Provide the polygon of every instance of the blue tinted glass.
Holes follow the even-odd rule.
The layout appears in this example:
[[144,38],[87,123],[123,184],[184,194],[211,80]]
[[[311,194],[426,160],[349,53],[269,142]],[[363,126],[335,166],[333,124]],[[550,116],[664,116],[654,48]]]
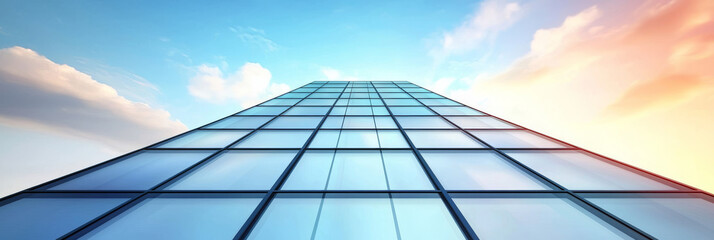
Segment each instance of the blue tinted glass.
[[389,106],[401,106],[399,105],[408,106],[419,106],[423,105],[416,100],[414,99],[384,99],[384,102]]
[[370,116],[371,117],[345,117],[343,122],[341,127],[347,129],[352,128],[375,128],[375,123],[374,118]]
[[387,190],[387,184],[385,180],[385,174],[380,153],[378,150],[368,151],[354,151],[345,150],[338,151],[334,158],[327,188],[329,190]]
[[338,106],[344,106],[348,105],[348,101],[350,100],[347,99],[339,99],[336,103],[335,105]]
[[442,115],[484,115],[483,113],[468,107],[432,107],[432,111],[433,110]]
[[406,133],[414,145],[418,148],[487,148],[463,132],[456,130],[407,130]]
[[255,227],[248,239],[399,239],[398,235],[403,239],[464,239],[464,237],[443,203],[436,194],[396,194],[391,198],[386,194],[326,194],[324,200],[320,194],[279,194],[270,205]]
[[658,239],[711,239],[714,234],[714,203],[710,200],[706,200],[699,197],[709,198],[711,197],[700,194],[588,194],[586,198],[600,207]]
[[336,148],[338,143],[338,138],[339,140],[341,130],[319,130],[311,142],[309,146],[311,148]]
[[435,115],[435,113],[434,113],[425,107],[389,107],[389,108],[395,116],[396,115]]
[[483,239],[633,239],[570,200],[555,194],[539,194],[535,195],[517,194],[508,194],[490,195],[480,194],[469,195],[453,194],[454,201],[477,235]]
[[384,98],[411,98],[411,96],[409,94],[405,93],[380,93],[381,97]]
[[457,150],[435,151],[427,151],[421,150],[421,154],[429,165],[432,170],[446,189],[453,190],[543,190],[548,188],[537,180],[510,163],[505,159],[490,151],[461,151]]
[[296,155],[297,151],[229,151],[224,153],[181,178],[167,188],[173,190],[269,190],[273,185],[278,177],[284,170],[288,164]]
[[[110,197],[114,195],[105,194],[101,197],[91,197],[96,195],[74,194],[75,198],[67,194],[43,194],[36,197],[26,197],[27,195],[21,195],[23,198],[0,207],[0,239],[56,239],[95,218],[126,201],[130,199],[126,197]],[[52,197],[61,195],[66,197]]]
[[161,144],[156,147],[161,148],[223,148],[228,145],[244,136],[250,132],[250,130],[195,130]]
[[263,128],[274,128],[278,129],[283,128],[283,129],[288,128],[307,128],[312,129],[316,128],[319,123],[324,117],[286,117],[282,116],[275,119]]
[[289,92],[291,93],[287,93],[279,97],[280,98],[303,98],[309,95],[309,93]]
[[307,98],[338,98],[340,95],[340,93],[313,93]]
[[580,151],[507,151],[508,155],[548,178],[571,190],[676,190],[676,188],[669,186],[644,175],[638,174],[622,166],[618,166],[611,162]]
[[391,87],[389,88],[377,88],[376,90],[381,93],[392,92],[405,92],[403,91],[399,88],[395,87]]
[[387,109],[388,108],[382,107],[378,107],[374,106],[373,108],[372,106],[373,115],[378,116],[386,116],[390,115]]
[[264,107],[256,106],[258,107],[253,107],[245,110],[237,114],[240,115],[278,115],[287,109],[289,107]]
[[338,148],[379,148],[379,142],[376,130],[341,130],[340,137],[338,143]]
[[330,111],[329,115],[345,115],[347,107],[335,107]]
[[375,122],[376,126],[378,129],[393,128],[398,128],[396,124],[392,118],[390,117],[374,117]]
[[306,99],[297,104],[299,105],[302,106],[330,106],[334,104],[336,100],[337,99]]
[[457,127],[452,125],[442,118],[437,116],[431,117],[396,117],[402,127],[406,129],[415,128],[423,128],[452,129]]
[[461,104],[451,100],[443,98],[439,99],[420,99],[421,102],[426,105],[431,106],[460,106]]
[[531,133],[527,131],[519,130],[470,130],[469,132],[490,145],[497,148],[565,148],[567,146],[542,136]]
[[169,194],[164,194],[159,197],[148,198],[108,221],[85,235],[80,239],[232,239],[263,197],[254,195],[231,195],[237,197],[183,197],[179,198]]
[[213,129],[230,128],[238,128],[253,129],[259,127],[274,117],[229,117],[209,125],[203,128]]
[[293,107],[283,114],[286,115],[324,115],[329,111],[330,107]]
[[384,104],[381,99],[370,99],[370,102],[372,106],[384,106]]
[[379,142],[381,148],[409,148],[409,146],[402,134],[399,130],[377,130],[378,134]]
[[300,101],[300,99],[283,99],[277,98],[268,101],[260,105],[263,106],[278,106],[283,105],[290,106]]
[[144,151],[112,163],[93,171],[91,170],[84,174],[78,177],[49,188],[51,190],[146,190],[151,188],[210,155],[213,151]]
[[421,166],[411,150],[383,150],[382,155],[388,182],[389,189],[394,190],[422,190],[433,189],[432,184],[426,176]]
[[517,128],[510,124],[492,117],[483,116],[475,117],[457,117],[453,116],[446,119],[448,119],[456,124],[462,128],[466,129],[475,128],[484,128],[488,129],[497,128]]
[[316,90],[318,88],[314,88],[302,87],[303,88],[299,88],[292,91],[293,92],[312,92]]
[[237,148],[301,148],[307,140],[311,134],[313,130],[258,130],[232,147]]
[[346,115],[373,115],[372,108],[370,107],[353,107],[351,106],[347,108]]
[[349,99],[349,105],[352,106],[370,106],[371,104],[371,103],[370,99]]
[[317,190],[326,189],[327,185],[327,180],[330,174],[335,153],[335,150],[308,150],[301,157],[285,183],[281,188],[287,190],[303,190],[310,189]]

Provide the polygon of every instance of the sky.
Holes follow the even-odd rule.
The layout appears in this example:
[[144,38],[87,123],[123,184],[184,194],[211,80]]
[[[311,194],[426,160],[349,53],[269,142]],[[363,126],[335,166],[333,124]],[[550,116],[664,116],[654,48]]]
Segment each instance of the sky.
[[554,0],[416,1],[112,1],[71,1],[0,1],[0,195],[10,194],[123,154],[212,121],[314,80],[407,80],[513,122],[576,145],[710,192],[714,192],[714,140],[714,43],[714,0],[558,1]]

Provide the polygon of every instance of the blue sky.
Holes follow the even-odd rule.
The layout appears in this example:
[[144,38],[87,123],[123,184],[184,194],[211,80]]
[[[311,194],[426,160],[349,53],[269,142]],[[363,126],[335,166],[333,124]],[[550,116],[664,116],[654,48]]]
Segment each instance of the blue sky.
[[[213,1],[209,2],[183,1],[0,1],[0,87],[6,86],[0,107],[0,169],[7,171],[0,194],[16,191],[127,152],[188,129],[194,128],[285,91],[315,80],[409,80],[515,122],[673,178],[701,175],[694,183],[714,187],[705,169],[675,169],[652,158],[671,157],[682,152],[693,152],[692,162],[704,162],[711,149],[696,144],[702,132],[714,132],[714,128],[691,120],[670,118],[675,114],[698,113],[705,119],[714,118],[711,110],[702,110],[711,99],[703,97],[710,93],[712,72],[698,68],[682,68],[671,60],[682,54],[671,46],[693,42],[695,47],[707,48],[705,42],[690,37],[710,34],[711,17],[692,28],[683,21],[668,21],[687,31],[644,32],[637,29],[673,12],[684,12],[682,16],[704,16],[712,6],[704,1],[603,1],[505,0],[453,1]],[[698,76],[695,80],[677,80],[680,92],[644,93],[646,102],[663,103],[654,105],[627,100],[637,98],[641,84],[673,84],[666,77],[676,73]],[[623,40],[632,35],[642,36],[643,42],[665,42],[635,50]],[[707,65],[713,59],[708,55],[690,58],[686,50],[682,59],[689,65]],[[659,136],[691,140],[685,143],[648,140]],[[668,152],[651,153],[648,149],[679,145]],[[664,78],[652,69],[671,69]],[[639,51],[654,53],[646,59]],[[620,136],[621,141],[612,141],[612,134]],[[550,79],[527,82],[523,79]]]

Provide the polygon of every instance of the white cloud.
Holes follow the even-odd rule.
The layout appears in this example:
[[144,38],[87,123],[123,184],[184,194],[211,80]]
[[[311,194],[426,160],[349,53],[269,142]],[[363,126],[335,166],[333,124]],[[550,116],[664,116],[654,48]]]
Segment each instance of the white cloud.
[[190,94],[200,99],[214,103],[223,103],[227,101],[235,101],[244,107],[251,106],[267,98],[289,90],[289,85],[283,84],[271,83],[271,72],[257,63],[245,63],[239,70],[232,74],[226,76],[221,69],[204,64],[197,67],[197,73],[190,81],[188,88]]
[[81,72],[70,66],[58,64],[37,53],[30,49],[19,47],[0,49],[0,122],[10,126],[49,130],[56,133],[96,140],[116,149],[129,150],[161,139],[186,130],[186,126],[176,120],[172,120],[168,111],[153,108],[145,103],[130,101],[122,96],[112,87],[98,82],[89,75]]
[[440,46],[436,49],[432,50],[431,54],[438,59],[442,59],[452,54],[469,51],[478,47],[484,39],[494,36],[512,24],[520,18],[522,11],[522,6],[514,2],[506,2],[499,0],[488,0],[481,3],[474,14],[467,19],[457,28],[449,32],[444,33],[441,39]]
[[321,72],[325,77],[328,80],[335,80],[352,81],[359,80],[359,78],[352,76],[344,76],[341,71],[328,67],[322,67]]
[[446,94],[448,89],[455,80],[455,78],[441,78],[439,79],[433,83],[427,86],[427,88],[435,92],[442,94]]
[[229,30],[237,34],[238,38],[242,41],[246,43],[254,44],[264,49],[265,50],[270,52],[278,50],[279,46],[273,41],[267,38],[264,30],[248,27],[238,27],[229,27]]

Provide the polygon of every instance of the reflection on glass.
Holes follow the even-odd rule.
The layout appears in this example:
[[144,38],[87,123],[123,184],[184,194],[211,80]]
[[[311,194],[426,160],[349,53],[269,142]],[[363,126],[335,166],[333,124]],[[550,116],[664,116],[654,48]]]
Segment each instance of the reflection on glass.
[[627,235],[576,204],[568,199],[555,194],[452,194],[453,199],[459,209],[478,236],[483,239],[591,239],[595,240],[602,239],[633,239]]
[[287,107],[265,107],[257,106],[244,110],[237,114],[240,115],[278,115],[287,109],[289,108]]
[[[589,201],[658,239],[711,239],[714,234],[714,204],[710,197],[702,194],[588,194],[585,198]],[[702,198],[710,198],[708,201]]]
[[158,197],[148,198],[113,218],[80,238],[83,239],[229,239],[233,238],[257,205],[262,200],[262,195],[251,194],[247,195],[228,194],[217,197],[196,197],[167,194],[163,194]]
[[277,179],[297,153],[297,151],[256,151],[244,150],[242,151],[230,151],[226,152],[183,177],[167,188],[174,190],[269,190],[273,185]]
[[324,115],[329,111],[330,107],[293,107],[284,113],[284,115]]
[[510,124],[492,117],[483,116],[477,117],[461,117],[451,116],[446,118],[456,124],[460,127],[465,129],[476,128],[517,128]]
[[580,151],[507,151],[507,154],[548,178],[571,190],[676,190],[676,189],[647,177],[617,166],[612,163],[608,162],[604,159],[600,159]]
[[469,132],[492,146],[496,148],[565,148],[567,146],[541,136],[522,130],[470,130]]
[[177,151],[144,151],[106,165],[95,170],[88,170],[86,174],[81,175],[78,177],[49,188],[51,190],[146,190],[153,187],[212,154],[214,151]]
[[259,130],[244,139],[232,147],[237,148],[301,148],[307,140],[311,134],[313,130]]
[[431,107],[432,109],[433,110],[442,115],[484,115],[483,113],[468,107]]
[[130,199],[130,197],[101,194],[103,196],[82,194],[42,194],[30,195],[21,195],[22,199],[17,200],[5,205],[0,206],[0,239],[56,239],[64,235],[106,212],[118,206],[122,203]]
[[301,128],[312,129],[316,128],[319,123],[324,117],[288,117],[282,116],[275,119],[265,126],[264,128],[273,129],[296,129]]
[[250,133],[250,130],[195,130],[188,133],[168,141],[157,146],[157,148],[223,148],[233,142]]
[[436,115],[426,107],[389,107],[389,108],[392,112],[393,115]]
[[461,131],[451,130],[407,130],[406,133],[410,139],[417,148],[484,148],[486,147]]
[[432,151],[420,151],[422,155],[434,173],[445,188],[451,190],[543,190],[548,188],[535,178],[530,176],[512,164],[508,163],[506,159],[499,157],[496,153],[489,151],[440,150],[434,150]]
[[406,129],[422,128],[425,129],[431,128],[438,129],[451,129],[455,128],[455,127],[442,118],[437,116],[430,117],[396,117],[402,127]]
[[439,197],[435,194],[393,194],[391,198],[388,194],[325,194],[323,199],[323,194],[278,194],[249,235],[247,239],[399,239],[398,235],[402,239],[464,239],[463,235]]
[[224,119],[207,126],[204,128],[212,129],[231,128],[235,128],[254,129],[259,127],[274,117],[229,117]]

